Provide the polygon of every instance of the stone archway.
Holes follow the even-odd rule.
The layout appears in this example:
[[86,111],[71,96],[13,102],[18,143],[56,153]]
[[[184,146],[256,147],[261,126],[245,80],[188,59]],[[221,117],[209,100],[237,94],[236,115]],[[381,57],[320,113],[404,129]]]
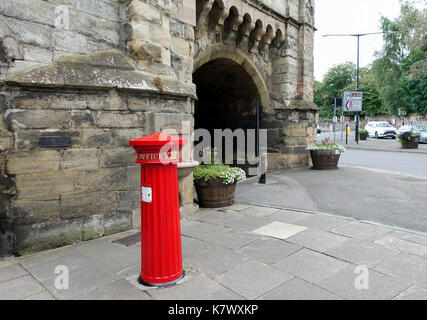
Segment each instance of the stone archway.
[[[196,86],[198,99],[195,103],[195,129],[207,129],[214,138],[214,130],[219,129],[225,130],[229,129],[233,132],[242,132],[247,136],[249,130],[255,130],[257,121],[256,107],[257,103],[269,105],[270,100],[266,85],[256,67],[243,55],[235,49],[222,45],[216,45],[206,50],[197,58],[194,66],[193,81]],[[248,159],[253,159],[254,155],[246,153],[246,159],[240,158],[237,154],[237,143],[234,147],[233,164],[242,167],[248,173],[249,164]],[[223,152],[223,162],[227,157]],[[255,142],[246,140],[246,144]]]
[[193,74],[197,72],[203,65],[215,60],[229,60],[240,66],[252,80],[257,90],[261,104],[266,107],[269,107],[271,103],[270,97],[267,86],[261,74],[257,69],[257,68],[250,58],[245,55],[244,51],[237,48],[222,44],[218,44],[209,47],[196,57],[194,61]]

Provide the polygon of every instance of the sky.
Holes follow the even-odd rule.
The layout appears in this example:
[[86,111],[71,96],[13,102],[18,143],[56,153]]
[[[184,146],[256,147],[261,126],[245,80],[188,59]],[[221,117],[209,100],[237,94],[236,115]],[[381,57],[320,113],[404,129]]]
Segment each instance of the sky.
[[[380,18],[383,16],[393,19],[399,16],[400,10],[399,0],[315,0],[315,26],[318,30],[315,34],[315,46],[314,50],[315,62],[314,72],[316,80],[322,81],[325,74],[333,65],[343,63],[350,61],[356,64],[357,58],[357,37],[321,37],[325,34],[341,34],[368,33],[381,31],[380,24]],[[368,66],[374,59],[374,52],[381,50],[383,44],[382,35],[371,35],[360,38],[360,67]]]

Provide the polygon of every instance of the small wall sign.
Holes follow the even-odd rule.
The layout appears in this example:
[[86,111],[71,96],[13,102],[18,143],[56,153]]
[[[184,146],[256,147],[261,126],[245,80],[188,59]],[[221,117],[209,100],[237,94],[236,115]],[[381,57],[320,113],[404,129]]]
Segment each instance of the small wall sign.
[[42,148],[66,148],[71,147],[71,137],[40,137],[39,140],[39,146]]

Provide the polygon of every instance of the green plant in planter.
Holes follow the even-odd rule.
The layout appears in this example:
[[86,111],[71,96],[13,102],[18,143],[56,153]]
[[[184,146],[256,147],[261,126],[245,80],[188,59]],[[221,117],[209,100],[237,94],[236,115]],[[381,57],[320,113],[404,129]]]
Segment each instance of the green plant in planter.
[[330,142],[330,140],[329,138],[325,138],[320,144],[313,144],[315,145],[308,146],[306,150],[311,151],[322,151],[331,150],[329,151],[335,150],[336,152],[343,153],[345,152],[345,148],[342,146],[336,143]]
[[307,147],[307,149],[310,153],[313,164],[312,169],[317,170],[331,170],[338,169],[338,162],[341,154],[345,151],[344,147],[338,144],[330,142],[329,138],[326,138],[321,144],[317,144]]
[[410,141],[412,140],[421,138],[421,134],[412,132],[405,132],[403,133],[398,135],[398,138],[401,143],[403,142]]
[[207,208],[215,208],[231,206],[234,202],[235,191],[237,182],[246,179],[246,174],[242,169],[237,167],[230,167],[226,165],[215,163],[216,149],[204,148],[199,154],[202,159],[203,164],[195,168],[193,174],[194,183],[197,195],[199,206]]
[[367,140],[368,136],[369,136],[369,132],[366,130],[362,129],[360,130],[359,131],[359,139],[362,140]]
[[218,164],[214,164],[212,165],[202,165],[195,168],[193,174],[195,184],[196,183],[209,182],[207,181],[214,180],[219,181],[223,184],[230,184],[247,179],[245,173],[242,169],[235,167],[230,167],[226,165]]
[[421,134],[412,132],[411,130],[409,133],[409,131],[398,135],[399,143],[400,141],[401,148],[418,148],[418,144],[420,137],[421,139]]
[[246,175],[244,171],[240,168],[236,167],[230,167],[226,165],[216,163],[216,157],[217,153],[216,148],[212,149],[209,147],[201,150],[200,155],[202,159],[203,164],[199,166],[194,169],[193,174],[194,183],[198,184],[211,181],[221,183],[225,185],[232,184],[236,182],[241,181],[246,179]]

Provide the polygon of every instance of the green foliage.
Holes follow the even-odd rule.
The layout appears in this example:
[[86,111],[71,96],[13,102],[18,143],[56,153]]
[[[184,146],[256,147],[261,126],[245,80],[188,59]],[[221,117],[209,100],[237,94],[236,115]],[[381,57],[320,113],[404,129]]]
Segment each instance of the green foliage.
[[405,103],[411,111],[422,114],[427,114],[427,74],[426,51],[416,51],[408,57],[403,60],[402,67],[403,75],[398,83],[404,94]]
[[340,152],[340,153],[344,153],[346,149],[342,146],[336,143],[332,142],[331,142],[329,138],[325,138],[320,144],[316,144],[308,146],[305,150],[312,151],[331,150],[336,150]]
[[427,86],[426,72],[427,26],[425,22],[427,18],[427,12],[425,8],[421,10],[416,8],[411,1],[401,1],[401,15],[393,21],[383,17],[381,20],[382,30],[387,33],[384,36],[384,46],[381,52],[377,53],[377,58],[374,62],[372,68],[381,100],[391,114],[398,115],[400,110],[404,110],[408,113],[413,112],[427,114],[426,96]]
[[[344,64],[333,66],[325,76],[323,82],[314,81],[314,103],[318,105],[320,108],[319,116],[321,120],[331,120],[333,116],[333,108],[331,105],[332,98],[342,98],[344,91],[354,91],[356,86],[356,66],[350,62]],[[371,68],[360,68],[360,75],[359,88],[364,94],[364,109],[361,115],[378,115],[387,114],[387,110],[383,105],[379,95],[374,74]]]
[[230,167],[225,165],[219,164],[213,165],[201,165],[195,168],[193,173],[194,181],[195,183],[204,182],[211,180],[221,180],[223,184],[228,184],[243,180],[246,178],[245,173],[242,169],[235,167]]
[[362,130],[359,130],[359,140],[366,140],[368,138],[369,134],[370,133],[366,130],[364,129],[360,129]]
[[405,132],[401,134],[398,135],[398,138],[401,143],[403,142],[421,138],[421,134],[410,131],[411,132]]
[[321,120],[330,120],[333,116],[333,108],[331,105],[331,100],[335,98],[341,98],[346,87],[347,88],[353,86],[353,91],[355,86],[356,72],[356,66],[350,62],[347,63],[336,65],[330,69],[324,77],[323,82],[315,81],[314,88],[314,103],[320,107],[319,116]]

